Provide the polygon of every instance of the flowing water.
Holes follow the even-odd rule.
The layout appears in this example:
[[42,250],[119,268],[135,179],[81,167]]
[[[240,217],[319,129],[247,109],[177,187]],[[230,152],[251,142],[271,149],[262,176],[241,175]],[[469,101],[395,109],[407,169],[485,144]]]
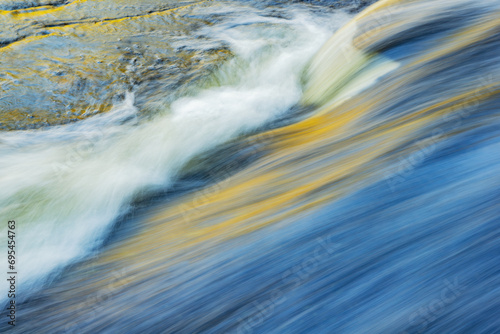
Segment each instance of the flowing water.
[[[311,333],[500,333],[499,207],[500,135],[500,2],[491,0],[383,0],[362,11],[366,2],[318,1],[147,1],[135,3],[117,1],[21,2],[0,0],[0,105],[0,216],[17,221],[19,283],[16,328],[0,321],[0,329],[23,333]],[[7,243],[6,226],[0,235],[2,245]]]

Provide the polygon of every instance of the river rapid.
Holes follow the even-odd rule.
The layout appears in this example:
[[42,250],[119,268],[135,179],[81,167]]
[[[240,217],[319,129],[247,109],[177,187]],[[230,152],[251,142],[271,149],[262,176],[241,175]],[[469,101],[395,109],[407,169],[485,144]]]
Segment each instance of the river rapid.
[[[371,5],[362,1],[85,1],[0,1],[0,100],[0,217],[17,222],[17,326],[9,326],[3,313],[0,330],[23,333],[420,333],[500,333],[500,269],[500,192],[500,97],[500,1],[382,0]],[[7,245],[7,226],[1,228],[0,245]],[[1,251],[0,263],[7,263],[6,251]],[[7,294],[0,294],[2,305],[8,305]],[[0,287],[7,292],[7,280]]]

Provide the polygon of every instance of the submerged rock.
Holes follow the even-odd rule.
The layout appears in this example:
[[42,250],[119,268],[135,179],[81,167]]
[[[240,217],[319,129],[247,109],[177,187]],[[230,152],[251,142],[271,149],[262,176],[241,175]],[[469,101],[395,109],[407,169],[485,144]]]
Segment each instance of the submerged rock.
[[[286,15],[286,10],[281,13],[279,9],[290,5],[290,1],[239,2],[235,1],[173,1],[153,0],[141,1],[107,0],[101,1],[75,0],[0,0],[0,73],[0,130],[20,130],[73,122],[107,111],[127,91],[134,91],[136,96],[135,102],[142,114],[156,111],[159,105],[167,104],[177,97],[189,93],[200,79],[204,79],[226,60],[232,56],[226,44],[216,37],[203,34],[203,28],[218,23],[231,16],[231,7],[236,14],[241,7],[249,5],[275,10],[269,11],[269,15]],[[293,1],[321,5],[324,10],[341,7],[351,10],[359,9],[370,1]]]
[[[0,130],[27,129],[76,121],[108,110],[125,91],[136,91],[138,104],[164,99],[181,87],[205,76],[215,67],[231,55],[224,46],[197,35],[198,28],[211,23],[201,18],[190,17],[200,11],[205,4],[195,1],[151,1],[132,4],[118,1],[103,1],[43,2],[37,1],[32,3],[33,7],[13,2],[0,2],[0,25],[7,28],[0,32]],[[208,49],[199,48],[200,44],[206,44]],[[177,51],[182,46],[182,52]]]

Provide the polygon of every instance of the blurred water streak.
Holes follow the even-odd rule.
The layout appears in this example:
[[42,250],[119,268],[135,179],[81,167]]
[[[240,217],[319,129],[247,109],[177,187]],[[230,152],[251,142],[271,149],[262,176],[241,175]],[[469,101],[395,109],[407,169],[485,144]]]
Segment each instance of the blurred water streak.
[[[190,82],[184,96],[162,97],[161,109],[150,118],[137,115],[145,106],[129,97],[109,113],[68,126],[50,128],[37,133],[49,149],[28,142],[23,132],[2,133],[0,140],[22,148],[1,147],[13,160],[38,155],[50,163],[64,161],[66,146],[58,146],[61,136],[71,140],[78,131],[86,132],[97,118],[103,130],[95,146],[66,171],[61,182],[38,164],[18,175],[33,175],[31,183],[13,183],[14,162],[5,163],[10,193],[5,192],[3,212],[12,212],[15,203],[39,203],[33,211],[17,206],[15,215],[27,221],[24,234],[33,228],[35,216],[44,229],[51,222],[61,237],[76,246],[74,254],[53,266],[58,279],[20,306],[18,331],[25,333],[55,332],[242,333],[500,333],[499,256],[500,117],[498,112],[500,85],[500,3],[492,1],[387,0],[376,3],[338,30],[324,45],[330,33],[347,21],[349,13],[334,11],[322,13],[316,5],[253,4],[233,2],[202,7],[215,21],[195,31],[223,46],[231,56],[199,83]],[[45,197],[56,184],[66,197]],[[61,272],[61,267],[89,255],[96,255]],[[44,281],[33,272],[33,292]],[[196,9],[181,18],[197,18]],[[99,249],[108,234],[116,236]],[[108,230],[119,219],[114,232]]]

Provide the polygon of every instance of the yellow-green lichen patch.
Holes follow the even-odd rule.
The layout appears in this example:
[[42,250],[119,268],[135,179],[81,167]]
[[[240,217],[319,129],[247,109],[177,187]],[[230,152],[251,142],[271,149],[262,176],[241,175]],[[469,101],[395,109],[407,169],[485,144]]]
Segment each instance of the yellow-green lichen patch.
[[187,91],[186,87],[208,75],[231,55],[226,47],[206,37],[197,35],[197,31],[212,23],[197,14],[211,4],[203,1],[143,1],[135,3],[119,1],[82,1],[78,0],[61,5],[10,10],[3,9],[0,13],[0,25],[8,28],[0,32],[0,129],[5,130],[36,128],[75,121],[107,110],[128,91],[136,91],[136,102],[140,109],[150,109],[147,104],[164,103]]

